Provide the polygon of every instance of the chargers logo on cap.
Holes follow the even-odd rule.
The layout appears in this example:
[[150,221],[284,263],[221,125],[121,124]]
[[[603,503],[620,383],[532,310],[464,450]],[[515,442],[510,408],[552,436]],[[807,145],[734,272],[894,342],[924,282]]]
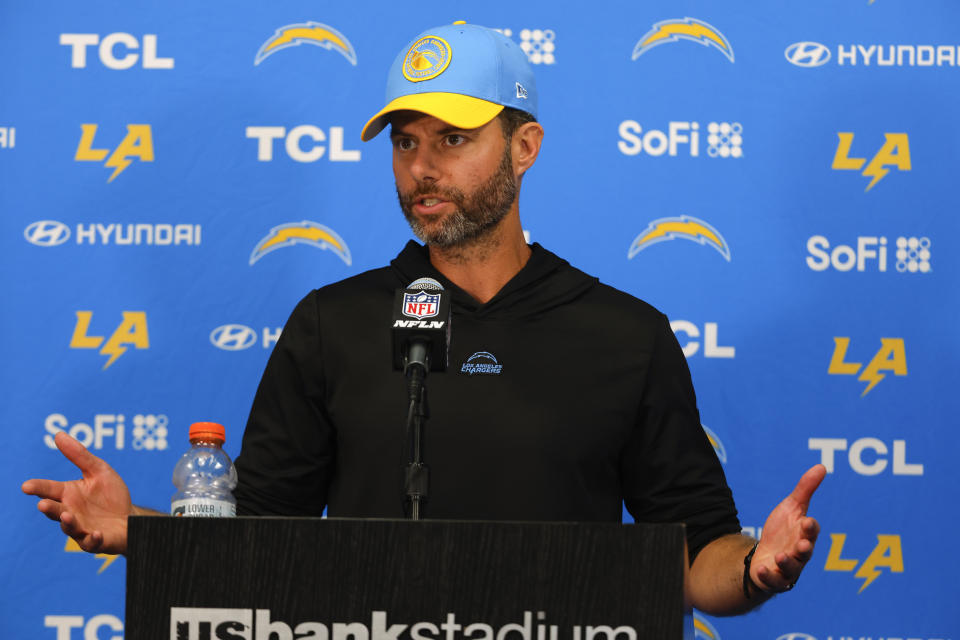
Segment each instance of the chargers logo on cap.
[[262,257],[271,251],[296,244],[305,244],[322,249],[329,249],[341,258],[347,266],[351,265],[351,255],[348,247],[341,237],[330,228],[315,222],[305,220],[301,222],[288,223],[276,226],[258,243],[252,252],[249,261],[251,266]]
[[404,59],[402,70],[404,77],[413,82],[428,80],[437,77],[449,66],[451,55],[450,45],[442,38],[435,36],[424,36],[415,42],[408,51]]
[[404,293],[402,313],[407,316],[416,318],[421,321],[425,318],[437,316],[439,313],[439,308],[440,294],[429,294],[424,291],[420,291],[414,294]]
[[353,65],[357,64],[356,53],[352,45],[345,36],[330,26],[314,22],[287,25],[276,30],[274,35],[261,46],[255,58],[255,66],[260,64],[265,58],[282,49],[306,43],[339,52]]
[[647,228],[633,240],[628,252],[628,260],[632,258],[644,249],[653,244],[678,238],[682,238],[712,247],[716,250],[729,262],[731,258],[729,246],[717,230],[704,221],[688,216],[680,216],[655,220],[649,224]]
[[722,33],[710,24],[694,18],[687,17],[682,19],[670,19],[656,23],[651,30],[642,37],[636,45],[632,55],[632,61],[636,59],[651,48],[669,42],[675,42],[681,39],[699,43],[705,46],[713,46],[722,52],[730,61],[734,63],[734,55],[731,45]]

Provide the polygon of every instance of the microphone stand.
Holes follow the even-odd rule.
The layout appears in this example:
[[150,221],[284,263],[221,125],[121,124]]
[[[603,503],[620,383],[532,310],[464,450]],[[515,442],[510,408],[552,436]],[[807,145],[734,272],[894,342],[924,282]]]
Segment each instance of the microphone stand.
[[406,430],[408,438],[408,463],[405,469],[405,486],[406,502],[410,505],[408,516],[410,520],[421,520],[422,508],[428,497],[429,481],[429,470],[423,459],[424,430],[429,413],[425,380],[429,365],[428,359],[424,358],[425,362],[414,361],[408,363],[407,368],[409,405],[408,409]]

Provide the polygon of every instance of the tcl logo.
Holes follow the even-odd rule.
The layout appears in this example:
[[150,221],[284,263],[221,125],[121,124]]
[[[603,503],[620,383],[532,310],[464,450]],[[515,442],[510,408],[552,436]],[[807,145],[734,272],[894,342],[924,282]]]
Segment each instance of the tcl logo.
[[[85,622],[83,616],[75,615],[48,615],[44,617],[44,627],[56,629],[56,640],[73,640],[72,629],[83,629],[83,639],[123,640],[123,622],[116,616],[108,614],[100,614],[90,618]],[[110,635],[101,635],[99,630],[105,626],[115,633]],[[79,632],[76,638],[80,637]]]
[[[887,468],[890,461],[886,457],[889,451],[887,445],[877,438],[867,437],[855,440],[848,446],[848,440],[844,438],[808,438],[808,449],[821,452],[821,462],[826,468],[828,473],[833,473],[835,469],[835,453],[847,451],[847,458],[851,469],[860,475],[873,476],[883,473]],[[894,440],[892,444],[892,462],[891,471],[892,475],[921,476],[925,473],[923,464],[906,462],[906,440]],[[868,451],[870,452],[865,458],[864,453]]]
[[[703,355],[707,358],[734,358],[736,351],[734,346],[720,346],[718,335],[718,324],[711,322],[704,323],[703,333],[696,324],[685,320],[675,320],[670,323],[671,328],[677,336],[678,341],[680,341],[684,355],[689,358],[699,352],[701,345],[703,346]],[[680,333],[687,335],[688,340],[684,343],[681,338]],[[703,339],[702,344],[698,339],[702,334]]]
[[[98,34],[84,33],[65,33],[60,35],[60,45],[71,47],[71,68],[87,68],[87,47],[98,45],[99,60],[107,68],[117,70],[131,69],[142,58],[136,51],[141,49],[140,42],[136,37],[128,33],[119,32],[106,35],[101,39]],[[147,69],[174,69],[174,59],[159,57],[157,53],[157,34],[147,34],[143,36],[142,59],[142,68]],[[122,55],[117,55],[118,49]]]
[[[316,162],[324,156],[328,147],[321,143],[329,141],[328,161],[339,162],[356,162],[361,160],[361,150],[348,150],[344,148],[344,128],[339,126],[330,127],[328,136],[321,128],[311,125],[300,125],[288,130],[281,126],[247,126],[246,137],[257,139],[257,159],[261,162],[271,162],[274,158],[274,140],[284,139],[284,148],[288,157],[296,162],[307,163]],[[304,138],[311,140],[313,144],[305,143]]]

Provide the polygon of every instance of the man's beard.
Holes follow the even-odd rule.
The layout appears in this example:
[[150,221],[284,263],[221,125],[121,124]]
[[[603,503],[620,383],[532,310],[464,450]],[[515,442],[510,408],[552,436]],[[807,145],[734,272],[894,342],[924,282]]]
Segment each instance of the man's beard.
[[[414,234],[427,245],[442,248],[449,248],[469,245],[483,238],[505,217],[516,198],[518,189],[512,166],[511,148],[508,141],[499,166],[491,178],[475,190],[469,197],[457,188],[442,188],[429,183],[419,183],[413,191],[404,194],[397,188],[400,207]],[[429,194],[433,194],[456,205],[456,210],[435,224],[429,226],[422,223],[412,214],[412,207],[419,198]]]

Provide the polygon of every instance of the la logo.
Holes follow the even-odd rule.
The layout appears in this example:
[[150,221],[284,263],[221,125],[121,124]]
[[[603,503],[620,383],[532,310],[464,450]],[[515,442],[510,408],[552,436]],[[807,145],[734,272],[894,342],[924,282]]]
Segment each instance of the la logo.
[[[869,191],[872,187],[889,173],[888,167],[894,167],[902,171],[911,171],[911,160],[908,137],[907,133],[885,133],[885,140],[883,145],[875,154],[863,170],[862,175],[872,178],[865,191]],[[854,133],[850,132],[838,132],[839,141],[831,168],[837,170],[860,170],[866,162],[866,158],[850,157],[850,150],[853,143]]]
[[131,164],[133,157],[143,162],[154,162],[154,152],[151,126],[143,124],[127,124],[127,135],[111,153],[109,149],[101,148],[93,148],[94,139],[99,125],[93,124],[82,124],[82,135],[75,156],[75,161],[92,161],[99,162],[107,158],[104,166],[115,169],[107,181],[112,182],[114,178]]

